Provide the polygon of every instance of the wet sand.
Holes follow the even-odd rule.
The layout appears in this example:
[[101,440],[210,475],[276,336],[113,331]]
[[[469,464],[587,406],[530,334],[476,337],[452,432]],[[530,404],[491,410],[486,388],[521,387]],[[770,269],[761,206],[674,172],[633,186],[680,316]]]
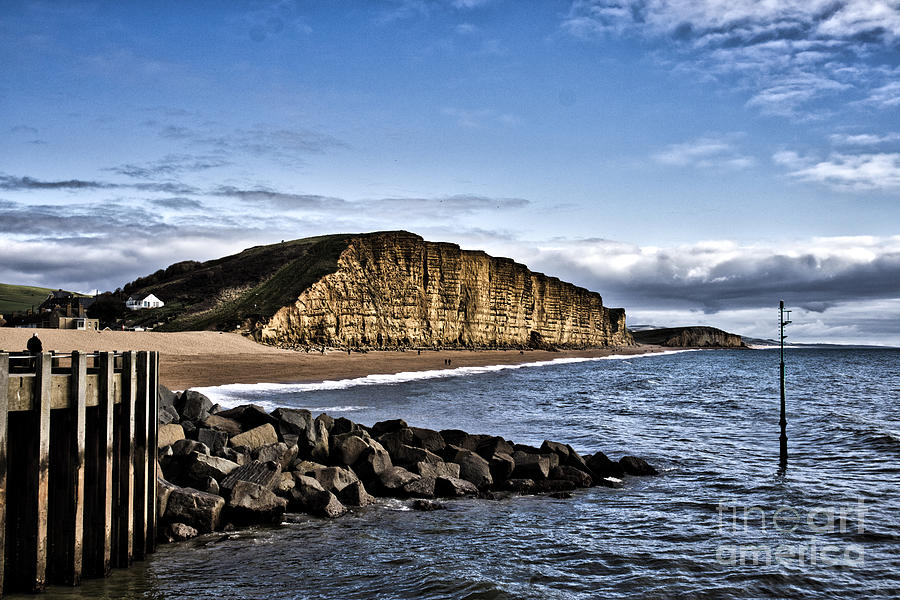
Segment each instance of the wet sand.
[[[0,349],[10,352],[22,351],[32,333],[38,333],[45,349],[59,352],[92,351],[150,350],[160,352],[160,382],[172,389],[240,383],[283,382],[310,382],[361,377],[371,374],[391,374],[401,372],[531,362],[572,357],[599,357],[614,354],[640,354],[665,350],[657,346],[642,346],[613,349],[578,350],[554,352],[530,350],[486,350],[478,351],[458,350],[388,351],[373,351],[366,353],[329,350],[325,353],[284,350],[258,344],[237,334],[212,332],[180,332],[176,333],[107,331],[97,332],[66,330],[0,328]],[[452,362],[449,366],[444,363],[447,358]]]

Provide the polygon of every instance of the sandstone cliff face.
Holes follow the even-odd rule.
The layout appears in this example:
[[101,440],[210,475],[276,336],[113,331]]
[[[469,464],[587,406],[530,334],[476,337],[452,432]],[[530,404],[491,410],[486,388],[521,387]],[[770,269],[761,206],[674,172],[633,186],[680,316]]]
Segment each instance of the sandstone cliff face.
[[601,295],[532,271],[509,259],[491,257],[482,252],[464,251],[454,244],[427,242],[417,235],[404,232],[390,232],[354,237],[338,258],[336,270],[305,289],[293,304],[277,311],[271,319],[258,325],[255,335],[262,342],[289,347],[317,344],[359,347],[537,347],[547,344],[564,347],[629,345],[634,343],[625,326],[625,309],[603,307]]
[[702,326],[658,329],[632,332],[635,341],[642,343],[653,344],[671,347],[718,348],[739,348],[744,346],[741,336],[736,334],[729,333],[716,328]]

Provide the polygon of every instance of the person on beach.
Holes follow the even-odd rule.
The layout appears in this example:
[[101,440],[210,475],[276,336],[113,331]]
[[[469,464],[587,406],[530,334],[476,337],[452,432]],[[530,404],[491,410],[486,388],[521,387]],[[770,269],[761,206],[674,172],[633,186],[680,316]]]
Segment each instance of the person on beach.
[[36,333],[28,340],[26,347],[27,351],[32,357],[29,361],[30,368],[34,368],[36,361],[35,356],[39,354],[43,351],[42,343],[40,339]]

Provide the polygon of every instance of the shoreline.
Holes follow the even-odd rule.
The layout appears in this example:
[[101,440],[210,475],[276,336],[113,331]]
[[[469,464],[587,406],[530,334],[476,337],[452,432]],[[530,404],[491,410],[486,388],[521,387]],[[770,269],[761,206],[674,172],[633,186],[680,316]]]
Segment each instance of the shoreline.
[[353,379],[376,374],[390,374],[481,366],[520,364],[566,358],[596,358],[613,355],[638,355],[672,350],[660,346],[642,345],[626,347],[552,351],[536,350],[422,350],[421,354],[414,350],[376,350],[347,354],[345,350],[332,349],[323,353],[294,351],[261,345],[238,334],[205,331],[172,333],[107,331],[96,332],[69,330],[0,328],[0,349],[17,352],[24,348],[29,337],[36,332],[41,339],[45,349],[64,353],[76,350],[84,352],[101,351],[147,350],[160,352],[160,383],[171,389],[186,389],[190,387],[207,387],[238,383],[312,383],[330,380]]

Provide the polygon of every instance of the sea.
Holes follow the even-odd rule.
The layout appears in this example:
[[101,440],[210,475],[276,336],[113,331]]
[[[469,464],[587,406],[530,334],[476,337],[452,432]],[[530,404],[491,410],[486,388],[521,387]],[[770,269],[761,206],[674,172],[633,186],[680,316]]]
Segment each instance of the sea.
[[385,500],[332,521],[296,514],[279,526],[247,528],[160,547],[152,557],[104,580],[88,580],[80,588],[51,588],[45,597],[78,598],[319,599],[499,599],[692,598],[727,599],[774,598],[897,599],[900,591],[900,349],[786,349],[785,354],[789,460],[786,469],[779,468],[779,352],[773,349],[685,351],[649,355],[551,361],[519,366],[480,367],[378,376],[319,384],[228,386],[201,390],[225,407],[244,403],[305,408],[369,425],[388,418],[402,418],[414,426],[501,435],[518,443],[538,445],[545,439],[569,443],[582,453],[603,452],[615,459],[627,454],[643,457],[660,470],[658,477],[627,477],[621,489],[598,487],[577,491],[568,499],[534,496],[446,501],[446,510],[418,512],[407,501]]

